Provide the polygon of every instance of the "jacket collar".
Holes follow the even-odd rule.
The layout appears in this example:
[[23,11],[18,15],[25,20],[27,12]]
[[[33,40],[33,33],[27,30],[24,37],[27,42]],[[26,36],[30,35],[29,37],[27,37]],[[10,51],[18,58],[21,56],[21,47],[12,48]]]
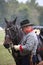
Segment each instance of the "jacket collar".
[[26,30],[26,34],[27,34],[33,31],[33,28],[27,28]]

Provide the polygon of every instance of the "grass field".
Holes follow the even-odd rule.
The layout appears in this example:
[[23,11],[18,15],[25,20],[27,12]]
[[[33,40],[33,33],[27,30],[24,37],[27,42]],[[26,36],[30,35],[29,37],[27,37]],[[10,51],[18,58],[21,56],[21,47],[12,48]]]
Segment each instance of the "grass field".
[[2,44],[4,40],[4,35],[5,35],[4,31],[0,31],[0,65],[16,65],[14,60],[11,54],[9,53],[7,49],[6,50]]
[[[0,30],[0,42],[2,42],[4,41],[5,33],[4,31]],[[1,44],[2,43],[0,43],[0,44]]]
[[0,45],[0,65],[15,65],[15,62],[12,56],[8,51],[8,50],[3,47],[3,45]]

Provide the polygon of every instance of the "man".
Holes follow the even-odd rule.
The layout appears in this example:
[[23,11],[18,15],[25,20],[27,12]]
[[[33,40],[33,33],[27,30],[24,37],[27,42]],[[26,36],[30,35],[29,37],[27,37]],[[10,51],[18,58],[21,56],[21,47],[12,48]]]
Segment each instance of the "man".
[[30,53],[31,54],[32,54],[33,63],[37,62],[36,61],[36,51],[38,43],[38,40],[36,35],[34,31],[33,30],[32,25],[34,25],[30,23],[28,19],[25,20],[20,23],[22,30],[23,31],[25,35],[21,41],[21,44],[19,45],[14,45],[15,50],[19,50],[22,57],[21,64],[22,65],[30,65],[29,63],[30,61],[29,62],[30,58],[28,58]]

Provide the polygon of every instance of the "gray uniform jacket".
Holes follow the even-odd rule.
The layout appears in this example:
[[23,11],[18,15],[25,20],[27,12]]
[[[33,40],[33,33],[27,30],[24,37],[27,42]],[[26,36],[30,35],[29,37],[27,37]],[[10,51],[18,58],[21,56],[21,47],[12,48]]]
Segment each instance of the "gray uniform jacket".
[[29,54],[30,50],[32,54],[35,55],[36,54],[36,50],[38,45],[38,40],[36,35],[34,31],[31,32],[24,36],[22,40],[21,39],[21,44],[23,48],[23,51],[19,53],[22,55],[26,55]]

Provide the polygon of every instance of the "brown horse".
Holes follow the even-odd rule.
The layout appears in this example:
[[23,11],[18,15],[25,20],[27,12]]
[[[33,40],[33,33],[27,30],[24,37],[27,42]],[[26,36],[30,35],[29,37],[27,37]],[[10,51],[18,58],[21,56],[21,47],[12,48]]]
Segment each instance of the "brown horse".
[[[4,44],[4,47],[8,49],[8,51],[10,47],[12,51],[12,55],[16,62],[16,65],[20,65],[20,61],[21,57],[19,51],[17,51],[13,48],[12,47],[13,45],[17,45],[21,43],[20,42],[23,37],[23,32],[17,27],[19,26],[15,24],[16,22],[17,16],[14,21],[9,21],[9,22],[5,19],[6,24],[5,33],[5,40],[3,46]],[[9,51],[9,52],[10,52],[11,51]]]

